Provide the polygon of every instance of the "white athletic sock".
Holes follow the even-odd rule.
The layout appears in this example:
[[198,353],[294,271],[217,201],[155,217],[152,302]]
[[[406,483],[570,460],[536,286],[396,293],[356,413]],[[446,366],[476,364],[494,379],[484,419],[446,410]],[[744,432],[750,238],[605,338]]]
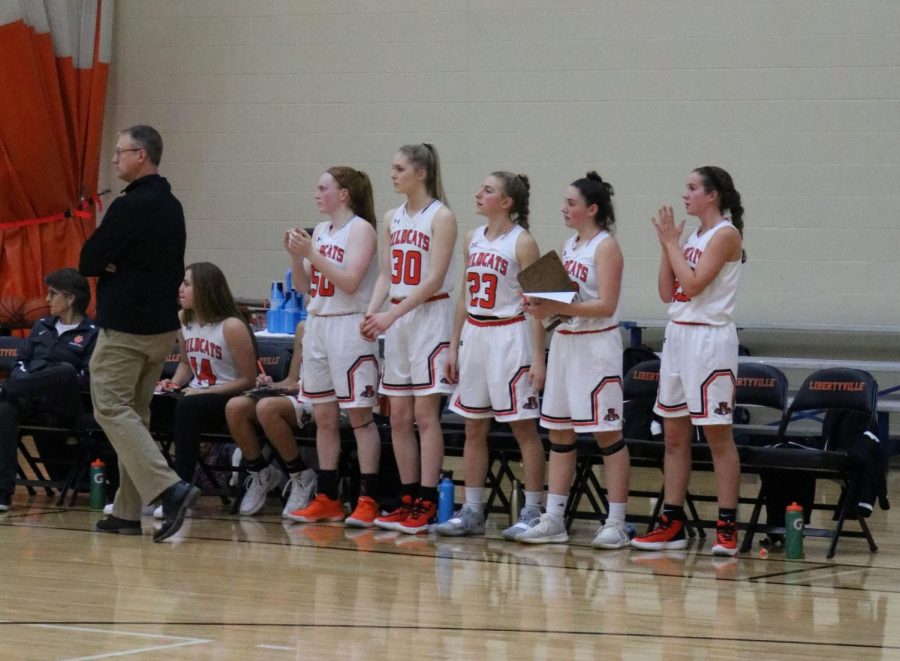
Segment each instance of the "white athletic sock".
[[564,518],[566,505],[568,499],[567,495],[548,494],[546,510],[547,514],[561,518]]
[[608,522],[616,522],[614,521],[624,522],[625,519],[627,503],[617,503],[609,502]]
[[532,492],[534,491],[524,491],[525,501],[525,507],[533,507],[540,508],[542,503],[544,492],[542,491]]
[[465,487],[465,505],[470,509],[481,510],[483,509],[484,495],[484,489],[481,487]]

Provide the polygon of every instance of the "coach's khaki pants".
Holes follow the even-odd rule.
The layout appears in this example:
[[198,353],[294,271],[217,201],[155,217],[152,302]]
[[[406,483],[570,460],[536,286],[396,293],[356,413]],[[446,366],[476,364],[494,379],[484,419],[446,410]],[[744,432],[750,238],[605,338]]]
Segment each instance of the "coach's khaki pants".
[[91,389],[95,418],[103,429],[118,455],[120,483],[114,502],[113,515],[126,520],[140,520],[142,503],[151,503],[168,488],[179,481],[174,471],[169,467],[156,443],[149,433],[150,404],[155,386],[159,379],[164,361],[174,345],[176,331],[153,335],[136,335],[101,328],[90,364],[91,376]]

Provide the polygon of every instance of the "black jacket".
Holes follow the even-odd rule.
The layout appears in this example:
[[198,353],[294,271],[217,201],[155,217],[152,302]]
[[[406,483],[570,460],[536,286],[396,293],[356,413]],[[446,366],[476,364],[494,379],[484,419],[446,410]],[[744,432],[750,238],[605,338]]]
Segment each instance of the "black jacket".
[[59,317],[51,316],[40,319],[35,323],[25,344],[19,352],[15,369],[29,373],[35,373],[49,365],[67,363],[73,366],[78,374],[79,386],[83,389],[88,388],[89,370],[89,362],[97,339],[98,329],[94,322],[85,316],[76,328],[59,335],[55,327]]
[[[184,275],[184,257],[186,234],[183,207],[171,192],[171,186],[165,178],[154,173],[137,179],[125,187],[125,195],[118,197],[109,207],[102,223],[82,247],[79,269],[84,276],[99,276],[96,293],[97,303],[97,325],[102,328],[140,335],[159,334],[179,328],[177,291]],[[115,268],[114,273],[106,270],[111,263]]]

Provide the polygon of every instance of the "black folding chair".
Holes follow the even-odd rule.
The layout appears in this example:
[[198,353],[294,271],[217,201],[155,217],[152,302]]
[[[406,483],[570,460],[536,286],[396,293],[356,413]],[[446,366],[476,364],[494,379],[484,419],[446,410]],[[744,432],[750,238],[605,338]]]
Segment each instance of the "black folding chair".
[[[803,533],[805,537],[818,536],[832,539],[827,556],[833,558],[840,535],[866,538],[872,552],[878,549],[864,518],[856,509],[856,493],[862,472],[861,467],[852,457],[853,446],[868,441],[862,434],[854,438],[843,437],[838,434],[811,439],[804,439],[802,443],[788,439],[787,430],[799,413],[813,411],[846,411],[861,415],[874,422],[876,413],[877,383],[870,374],[862,370],[843,368],[831,368],[817,371],[807,377],[782,418],[774,444],[765,447],[743,446],[739,448],[743,466],[751,470],[775,469],[788,475],[810,475],[816,480],[827,479],[836,481],[841,485],[842,495],[836,504],[815,503],[812,508],[834,512],[834,529],[806,527]],[[741,550],[745,552],[751,550],[754,534],[761,531],[776,535],[784,535],[784,527],[760,524],[759,518],[769,487],[764,480],[756,497],[752,514],[748,523]],[[861,530],[843,531],[846,518],[855,519]]]
[[[109,454],[110,449],[106,447],[101,448],[100,444],[105,442],[105,436],[93,417],[90,392],[82,392],[83,411],[76,420],[63,423],[50,413],[38,412],[18,419],[19,436],[17,440],[19,459],[17,467],[17,484],[25,487],[30,495],[36,495],[36,488],[44,488],[48,496],[53,494],[53,489],[57,489],[59,493],[57,504],[62,506],[68,493],[71,489],[70,506],[74,504],[80,485],[85,484],[89,475],[91,459],[99,453]],[[58,443],[59,454],[52,458],[67,466],[65,476],[52,480],[47,465],[51,458],[34,454],[24,440],[28,436],[34,438],[39,437]],[[16,364],[19,350],[27,340],[13,336],[1,336],[0,341],[0,374],[7,377]]]

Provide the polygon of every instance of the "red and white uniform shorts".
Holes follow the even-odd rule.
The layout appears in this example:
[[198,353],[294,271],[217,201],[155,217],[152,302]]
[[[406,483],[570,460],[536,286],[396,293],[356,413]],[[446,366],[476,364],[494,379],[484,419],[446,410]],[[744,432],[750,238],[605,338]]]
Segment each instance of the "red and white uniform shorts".
[[666,328],[660,368],[659,388],[654,411],[662,417],[681,417],[690,415],[693,425],[711,425],[732,424],[736,388],[735,383],[738,364],[738,338],[734,324],[720,326],[671,323]]
[[374,406],[377,396],[378,373],[377,342],[364,339],[359,332],[363,314],[350,314],[334,316],[309,316],[306,322],[302,348],[300,401],[315,404],[337,401],[341,408],[362,408]]
[[452,332],[453,305],[445,293],[418,306],[395,321],[385,332],[383,374],[379,392],[391,396],[421,396],[435,394],[451,393],[454,387],[445,376],[446,359]]
[[466,418],[494,418],[501,422],[538,418],[540,413],[537,392],[531,384],[529,373],[533,356],[532,324],[521,316],[500,320],[479,320],[468,317],[462,329],[458,358],[459,382],[448,408]]
[[558,331],[552,336],[540,421],[541,426],[548,429],[573,429],[577,432],[604,432],[621,430],[623,405],[622,376],[623,345],[620,332],[616,326],[605,330],[574,332]]

